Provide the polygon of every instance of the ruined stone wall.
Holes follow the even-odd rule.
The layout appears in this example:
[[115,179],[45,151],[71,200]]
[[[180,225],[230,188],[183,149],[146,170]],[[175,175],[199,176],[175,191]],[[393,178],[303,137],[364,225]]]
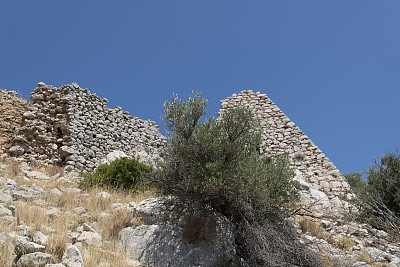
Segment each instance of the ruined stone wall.
[[19,96],[17,92],[13,91],[0,90],[0,154],[6,153],[11,146],[14,135],[16,130],[21,127],[22,123],[22,115],[29,105],[29,101]]
[[123,151],[129,156],[135,156],[138,152],[145,151],[153,157],[158,157],[165,142],[165,137],[161,134],[155,122],[142,120],[132,116],[126,111],[122,111],[120,107],[109,109],[107,105],[108,100],[91,93],[88,89],[82,89],[75,83],[57,88],[40,82],[31,95],[32,104],[23,115],[23,126],[18,131],[12,148],[10,152],[16,155],[21,156],[30,161],[38,161],[42,163],[63,165],[68,169],[94,168],[100,164],[102,159],[110,152],[117,150]]
[[272,157],[287,154],[289,157],[291,166],[300,171],[309,183],[315,184],[330,197],[346,194],[350,192],[350,187],[347,181],[344,177],[334,165],[316,145],[264,94],[256,93],[250,90],[241,92],[221,101],[221,112],[227,109],[242,106],[249,108],[253,113],[259,122],[263,130],[263,144],[261,149],[263,154]]

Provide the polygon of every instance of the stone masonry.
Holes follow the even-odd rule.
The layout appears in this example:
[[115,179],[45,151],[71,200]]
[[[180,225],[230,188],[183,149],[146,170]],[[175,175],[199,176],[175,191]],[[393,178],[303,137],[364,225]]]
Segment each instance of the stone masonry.
[[261,149],[261,153],[269,157],[274,157],[285,154],[289,156],[291,166],[300,171],[305,178],[307,182],[319,186],[321,191],[325,192],[330,198],[345,194],[350,193],[350,186],[345,178],[334,165],[316,145],[264,94],[255,93],[251,90],[247,91],[243,91],[238,94],[233,94],[233,96],[221,101],[221,112],[227,109],[242,106],[249,108],[257,119],[263,131],[262,136],[264,142]]
[[32,103],[23,115],[23,121],[22,126],[16,133],[13,144],[9,151],[13,155],[22,157],[31,162],[36,161],[47,164],[54,164],[65,166],[67,170],[87,168],[91,169],[99,165],[102,159],[110,152],[117,150],[125,152],[129,156],[134,156],[141,152],[151,154],[153,158],[159,157],[166,138],[159,132],[159,128],[153,121],[140,119],[132,116],[126,111],[122,111],[119,106],[111,109],[107,107],[108,100],[91,93],[88,89],[82,89],[75,83],[57,88],[40,82],[31,95]]
[[0,90],[0,154],[4,153],[11,147],[14,134],[17,129],[21,127],[22,121],[22,116],[24,112],[29,106],[29,101],[20,97],[17,92],[13,91]]

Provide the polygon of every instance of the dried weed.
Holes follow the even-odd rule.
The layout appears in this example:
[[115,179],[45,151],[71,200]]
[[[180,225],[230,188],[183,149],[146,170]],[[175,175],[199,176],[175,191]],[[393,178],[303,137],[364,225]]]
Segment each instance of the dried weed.
[[352,239],[348,237],[344,236],[341,236],[337,242],[336,244],[338,248],[348,250],[352,248],[352,247],[356,245],[356,242]]
[[299,224],[301,229],[303,233],[306,233],[307,232],[316,237],[322,239],[326,239],[328,236],[328,234],[318,222],[306,217],[301,217],[299,220]]
[[0,266],[11,266],[13,262],[14,256],[14,246],[11,244],[14,244],[15,239],[11,237],[7,234],[11,232],[12,232],[13,229],[9,225],[4,222],[0,222]]

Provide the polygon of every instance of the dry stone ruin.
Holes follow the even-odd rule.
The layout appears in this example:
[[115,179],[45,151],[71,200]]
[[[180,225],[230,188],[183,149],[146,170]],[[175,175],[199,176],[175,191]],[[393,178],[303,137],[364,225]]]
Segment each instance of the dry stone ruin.
[[108,153],[116,150],[125,152],[129,156],[148,154],[155,158],[159,156],[166,137],[159,133],[159,129],[155,122],[148,120],[146,121],[132,116],[126,111],[122,111],[119,106],[111,109],[107,107],[108,100],[91,93],[88,89],[82,89],[75,83],[57,88],[40,82],[31,95],[32,102],[28,109],[23,113],[22,127],[16,131],[16,135],[12,146],[9,151],[12,155],[21,156],[30,162],[35,161],[47,164],[54,164],[65,166],[66,170],[87,168],[91,169],[99,165]]
[[18,96],[17,92],[13,91],[0,90],[0,154],[4,153],[11,147],[14,135],[17,130],[21,125],[22,121],[22,116],[23,112],[27,109],[29,105],[29,101],[22,98]]
[[[17,124],[20,123],[20,127],[14,126],[3,132],[8,134],[7,145],[10,154],[23,158],[30,162],[37,161],[41,163],[65,166],[67,170],[80,169],[86,168],[91,169],[99,165],[109,152],[122,151],[128,156],[142,155],[151,155],[151,158],[159,158],[166,139],[159,131],[159,127],[153,121],[140,119],[132,116],[126,111],[122,111],[120,107],[108,108],[108,100],[91,93],[88,89],[82,89],[75,83],[57,88],[40,82],[32,93],[30,106],[27,101],[19,103],[20,114],[14,115]],[[265,94],[255,93],[250,90],[241,92],[221,101],[221,112],[229,108],[244,106],[250,108],[262,127],[264,142],[261,153],[269,157],[273,157],[284,154],[289,156],[291,165],[305,177],[307,183],[314,184],[331,198],[340,195],[350,193],[350,188],[348,182],[330,160]],[[13,93],[1,91],[3,99]],[[14,131],[14,138],[11,146],[10,131]],[[9,120],[10,116],[5,117],[5,113],[0,115]]]
[[265,94],[255,93],[251,90],[247,91],[243,91],[238,94],[233,94],[233,96],[221,101],[221,112],[227,109],[241,106],[249,108],[259,122],[263,130],[262,138],[264,142],[261,153],[267,156],[272,157],[285,154],[289,156],[291,166],[302,173],[308,183],[316,185],[331,198],[340,195],[350,193],[350,187],[347,181],[344,177],[334,165],[318,147],[284,114]]
[[[156,157],[161,156],[165,138],[159,132],[154,122],[141,120],[118,108],[107,108],[107,99],[101,98],[76,84],[64,85],[58,88],[40,83],[31,95],[32,102],[20,98],[16,92],[0,90],[0,266],[9,266],[184,266],[247,266],[237,253],[234,226],[226,217],[198,203],[181,203],[174,197],[157,197],[135,202],[130,199],[122,199],[107,192],[88,192],[77,188],[80,178],[76,172],[66,172],[61,168],[52,168],[55,164],[71,170],[82,168],[93,168],[111,155],[107,152],[123,151],[128,156],[149,154]],[[249,91],[243,91],[222,101],[222,112],[229,108],[244,106],[250,108],[262,127],[264,143],[261,149],[266,158],[285,154],[289,156],[291,165],[296,169],[296,179],[299,183],[302,206],[307,212],[289,219],[298,235],[298,241],[315,252],[333,266],[400,266],[400,248],[398,243],[390,239],[388,233],[373,228],[368,225],[347,221],[342,212],[350,206],[336,196],[351,192],[347,181],[323,153],[266,95]],[[65,236],[62,255],[51,250],[51,242],[58,242],[60,236]],[[123,226],[115,240],[104,229],[115,231],[114,224]],[[93,212],[94,203],[109,203],[101,213]],[[39,168],[31,162],[50,164],[45,168]],[[36,230],[38,218],[45,219]],[[6,157],[5,150],[17,157]],[[115,251],[108,243],[115,241]],[[34,220],[28,220],[29,214],[34,214]],[[15,172],[20,158],[19,173]]]

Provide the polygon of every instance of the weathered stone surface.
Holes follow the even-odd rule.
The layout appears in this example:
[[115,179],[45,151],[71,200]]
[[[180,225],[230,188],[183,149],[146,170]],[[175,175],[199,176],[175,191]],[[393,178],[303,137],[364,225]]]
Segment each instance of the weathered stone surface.
[[17,146],[13,146],[9,149],[9,153],[12,155],[19,156],[23,154],[25,150],[22,146],[21,146],[15,145]]
[[101,164],[112,163],[110,162],[114,161],[119,158],[124,157],[128,157],[128,156],[125,152],[117,150],[118,151],[114,151],[107,154],[105,158],[101,161]]
[[36,171],[28,171],[26,174],[27,177],[30,178],[41,180],[50,180],[50,177],[42,172]]
[[37,193],[38,192],[32,190],[28,191],[24,190],[17,190],[12,193],[13,200],[15,200],[32,201],[41,197],[41,195]]
[[142,225],[135,228],[126,228],[121,231],[120,238],[120,245],[126,252],[128,256],[138,260],[143,264],[149,264],[153,266],[215,266],[220,263],[224,263],[228,264],[234,260],[233,256],[228,254],[220,247],[216,246],[211,241],[205,240],[199,240],[194,243],[187,243],[182,236],[182,227],[171,225]]
[[358,261],[360,262],[355,262],[355,263],[350,266],[352,267],[371,267],[371,265],[365,262],[362,262]]
[[62,258],[62,264],[63,264],[68,267],[84,267],[84,262],[80,251],[77,247],[76,245],[70,244],[69,244],[65,250],[65,251]]
[[[16,131],[22,128],[23,114],[29,106],[29,101],[21,97],[14,91],[8,91],[0,89],[0,155],[8,151],[12,145],[12,141]],[[17,155],[22,152],[23,147],[19,148],[14,148],[12,152]]]
[[213,266],[217,265],[226,266],[237,261],[235,254],[233,227],[227,219],[213,210],[208,209],[201,205],[192,203],[188,204],[182,204],[178,199],[171,197],[160,197],[142,201],[135,207],[135,216],[140,217],[146,225],[140,225],[135,228],[129,227],[122,230],[120,234],[119,244],[128,254],[131,258],[139,260],[143,264],[148,264],[156,266],[166,266],[170,265],[181,266]]
[[47,243],[48,239],[48,237],[41,232],[40,231],[36,231],[32,237],[33,242],[38,243],[36,244],[44,245],[44,247]]
[[81,233],[80,233],[76,240],[79,242],[84,242],[89,245],[100,246],[101,246],[102,242],[102,238],[98,233],[94,232],[85,231]]
[[33,242],[28,241],[25,237],[17,236],[15,244],[15,251],[17,255],[22,255],[30,253],[39,252],[44,252],[45,250],[45,246],[37,244]]
[[104,192],[100,192],[96,194],[96,198],[101,198],[106,199],[111,197],[111,196],[108,192],[102,191]]
[[35,253],[24,254],[26,255],[21,256],[17,263],[17,267],[42,267],[49,263],[53,263],[54,261],[52,255],[46,253],[38,252],[33,252]]
[[58,188],[54,188],[50,190],[50,197],[57,198],[61,197],[63,194]]
[[0,193],[0,203],[4,204],[5,205],[11,204],[13,201],[12,197],[8,194],[1,192]]
[[0,217],[7,216],[12,216],[12,211],[5,207],[1,206],[0,207]]

